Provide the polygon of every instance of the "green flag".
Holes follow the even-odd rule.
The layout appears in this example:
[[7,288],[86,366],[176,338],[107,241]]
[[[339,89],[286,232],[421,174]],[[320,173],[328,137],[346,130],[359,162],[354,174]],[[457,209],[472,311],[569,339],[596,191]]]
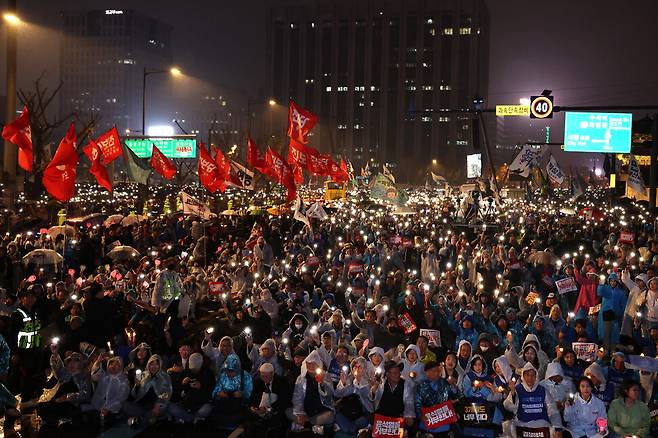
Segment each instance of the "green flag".
[[146,185],[151,172],[150,166],[144,160],[137,157],[133,151],[125,145],[122,145],[123,149],[123,154],[126,171],[130,179],[141,184]]
[[398,206],[404,206],[409,198],[406,192],[391,181],[388,177],[381,173],[378,173],[375,177],[370,186],[370,196],[373,198],[388,201]]

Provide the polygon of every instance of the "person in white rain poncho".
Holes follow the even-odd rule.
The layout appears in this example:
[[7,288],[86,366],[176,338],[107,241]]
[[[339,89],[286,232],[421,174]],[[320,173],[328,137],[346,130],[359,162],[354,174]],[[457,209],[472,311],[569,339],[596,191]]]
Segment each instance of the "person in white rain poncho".
[[[537,371],[532,364],[526,363],[522,371],[521,385],[513,381],[509,383],[510,392],[503,404],[506,409],[515,414],[515,421],[513,425],[513,429],[518,429],[519,427],[535,429],[550,428],[552,429],[550,436],[553,437],[561,438],[562,424],[560,413],[552,396],[543,386],[539,385],[537,377]],[[517,433],[513,430],[513,437]]]
[[334,420],[333,386],[329,374],[322,369],[322,359],[315,349],[306,357],[301,366],[301,372],[295,383],[292,400],[293,408],[288,413],[289,419],[293,421],[293,430],[302,430],[309,422],[315,431],[322,431],[322,426],[332,424]]

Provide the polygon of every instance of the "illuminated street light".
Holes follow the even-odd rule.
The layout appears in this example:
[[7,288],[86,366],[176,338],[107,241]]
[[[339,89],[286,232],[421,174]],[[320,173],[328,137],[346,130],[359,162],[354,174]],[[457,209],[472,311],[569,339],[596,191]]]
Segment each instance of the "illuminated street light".
[[154,74],[169,73],[173,76],[176,77],[182,76],[182,71],[176,67],[172,67],[168,70],[148,70],[145,66],[143,72],[142,95],[142,127],[141,131],[143,135],[146,135],[145,131],[146,111],[146,83],[147,77]]
[[10,25],[15,26],[20,25],[22,22],[20,18],[15,14],[11,13],[4,13],[3,16],[4,21]]
[[277,101],[276,103],[276,100],[272,99],[271,98],[268,102],[270,106],[272,106],[276,105]]

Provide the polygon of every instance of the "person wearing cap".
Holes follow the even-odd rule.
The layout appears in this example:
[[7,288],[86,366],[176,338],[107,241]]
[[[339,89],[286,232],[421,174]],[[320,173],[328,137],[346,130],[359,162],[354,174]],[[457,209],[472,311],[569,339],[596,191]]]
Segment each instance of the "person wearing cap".
[[636,317],[642,302],[638,302],[638,298],[644,294],[647,290],[648,277],[645,273],[641,273],[635,276],[634,280],[632,280],[628,269],[623,269],[621,278],[622,282],[629,291],[627,302],[622,322],[621,334],[630,337],[632,336],[633,328],[633,322]]
[[123,404],[128,398],[130,391],[130,385],[123,368],[123,363],[120,357],[102,354],[97,359],[94,363],[91,372],[91,379],[95,386],[90,402],[81,406],[87,423],[91,424],[96,431],[100,427],[108,428],[116,421],[116,417],[120,412]]
[[[509,381],[509,387],[510,391],[503,403],[503,407],[515,415],[513,429],[520,427],[530,429],[551,429],[550,435],[543,435],[547,438],[562,438],[562,420],[555,401],[549,392],[539,384],[536,368],[530,363],[526,363],[522,370],[521,382]],[[516,436],[515,431],[512,436]]]
[[[424,378],[415,388],[414,403],[416,418],[422,418],[422,408],[428,408],[458,397],[458,394],[453,393],[450,386],[445,379],[441,377],[441,367],[439,363],[435,362],[430,362],[424,365]],[[446,425],[430,431],[433,433],[445,433],[450,430],[450,425]],[[418,430],[425,432],[430,432],[422,421],[419,421]]]
[[33,397],[37,388],[35,376],[39,370],[42,356],[42,349],[41,320],[36,308],[36,298],[32,289],[22,289],[18,294],[19,304],[17,308],[11,315],[9,325],[7,341],[23,375],[28,377],[19,382],[20,393],[23,399],[29,399]]
[[415,408],[415,393],[413,385],[401,378],[401,373],[403,369],[403,364],[388,360],[384,364],[385,378],[380,381],[376,381],[371,387],[369,396],[373,403],[374,413],[393,418],[404,418],[407,427],[413,426],[416,417]]
[[51,353],[50,365],[56,379],[55,386],[44,391],[38,402],[37,411],[44,424],[52,427],[66,423],[78,423],[81,419],[80,405],[87,402],[91,395],[91,385],[89,373],[85,368],[86,359],[81,353],[73,352],[63,360],[58,351],[58,344],[53,342],[50,346]]
[[619,279],[616,273],[613,272],[608,276],[606,284],[599,285],[597,291],[597,295],[602,299],[601,308],[599,312],[597,333],[599,338],[602,342],[606,352],[610,351],[612,345],[616,345],[619,341],[619,336],[621,327],[619,322],[622,318],[625,311],[627,300],[626,293],[619,283]]
[[173,391],[170,404],[168,406],[168,412],[177,422],[186,423],[203,420],[209,415],[212,409],[210,402],[210,395],[214,385],[214,376],[211,370],[204,366],[204,361],[203,356],[199,353],[192,353],[187,360],[187,366],[179,373],[172,374]]
[[246,437],[269,436],[273,437],[285,433],[285,410],[290,407],[292,394],[288,382],[283,378],[275,374],[273,365],[269,363],[263,363],[259,368],[257,377],[253,379],[253,390],[249,402],[249,410],[246,420],[231,436],[238,436],[243,432]]
[[614,385],[615,393],[619,393],[617,390],[623,381],[628,380],[639,382],[640,380],[637,370],[626,368],[625,364],[626,358],[623,352],[617,351],[612,354],[610,361],[610,364],[607,368],[606,380]]

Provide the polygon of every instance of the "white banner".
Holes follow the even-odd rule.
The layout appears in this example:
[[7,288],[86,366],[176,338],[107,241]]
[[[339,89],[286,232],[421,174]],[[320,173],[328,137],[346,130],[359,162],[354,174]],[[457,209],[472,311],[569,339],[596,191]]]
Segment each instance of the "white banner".
[[328,216],[321,203],[317,202],[313,204],[307,209],[306,216],[309,218],[314,218],[318,219],[322,221],[327,220]]
[[512,173],[517,174],[523,177],[528,177],[530,173],[531,168],[537,165],[537,160],[539,152],[529,145],[524,145],[522,149],[519,153],[515,158],[509,167],[509,172]]
[[230,181],[227,181],[227,185],[250,190],[255,190],[254,173],[240,164],[232,160],[229,160],[230,164]]
[[644,195],[646,191],[644,182],[641,174],[640,169],[635,156],[631,154],[630,157],[630,161],[628,171],[628,185],[634,190],[632,191],[638,192]]
[[209,219],[217,215],[211,212],[209,207],[204,203],[188,194],[185,192],[181,192],[181,197],[183,208],[183,213],[186,215],[196,215],[203,219]]
[[558,164],[555,158],[551,155],[549,160],[546,166],[546,170],[549,178],[554,184],[560,185],[564,182],[565,176]]

